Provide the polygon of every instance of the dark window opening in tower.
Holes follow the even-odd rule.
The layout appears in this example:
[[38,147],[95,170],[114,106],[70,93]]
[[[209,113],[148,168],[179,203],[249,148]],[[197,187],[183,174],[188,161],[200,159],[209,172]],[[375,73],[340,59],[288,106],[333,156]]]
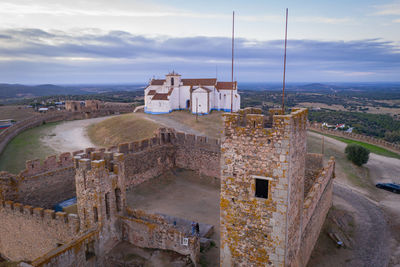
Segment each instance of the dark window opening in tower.
[[110,219],[110,209],[109,198],[109,194],[111,193],[106,193],[105,196],[105,203],[106,213],[107,219]]
[[93,207],[94,221],[97,222],[98,222],[98,211],[97,207]]
[[267,180],[261,179],[257,179],[256,177],[255,181],[256,187],[255,193],[255,197],[262,198],[268,199],[268,191],[269,181]]
[[121,190],[118,188],[115,189],[116,206],[117,211],[120,212],[121,210]]

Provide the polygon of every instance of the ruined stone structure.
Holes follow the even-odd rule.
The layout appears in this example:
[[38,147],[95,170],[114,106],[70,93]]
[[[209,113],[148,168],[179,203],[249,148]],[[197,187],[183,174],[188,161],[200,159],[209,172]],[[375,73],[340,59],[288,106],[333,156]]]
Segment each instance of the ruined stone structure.
[[[297,110],[288,115],[262,116],[259,110],[246,109],[238,113],[225,115],[225,133],[223,141],[176,132],[170,129],[159,129],[153,138],[98,150],[91,148],[48,158],[42,163],[36,160],[26,162],[26,169],[17,175],[0,172],[0,253],[3,258],[15,261],[23,261],[33,266],[120,266],[114,261],[113,250],[123,243],[145,248],[162,249],[185,255],[196,265],[200,254],[199,238],[175,226],[171,220],[163,216],[128,207],[126,203],[126,189],[158,176],[175,167],[195,170],[200,173],[221,179],[221,266],[305,266],[316,241],[332,200],[332,180],[335,163],[332,159],[324,169],[321,154],[306,154],[305,131],[307,110]],[[56,202],[77,196],[77,215],[49,210]]]
[[65,105],[65,109],[68,111],[77,112],[90,112],[100,110],[100,109],[102,105],[101,101],[95,100],[88,100],[84,101],[66,101]]
[[[315,165],[306,166],[306,132],[307,110],[303,109],[293,110],[291,114],[283,115],[277,110],[271,110],[272,116],[267,118],[257,109],[245,109],[238,113],[232,114],[225,114],[225,132],[222,139],[221,156],[222,173],[221,178],[221,219],[221,266],[305,266],[317,239],[325,217],[332,202],[332,182],[334,166],[334,160],[330,161],[327,168],[322,170],[322,158]],[[306,168],[315,168],[307,172],[311,177],[306,176]],[[314,182],[310,186],[306,181],[310,179]]]

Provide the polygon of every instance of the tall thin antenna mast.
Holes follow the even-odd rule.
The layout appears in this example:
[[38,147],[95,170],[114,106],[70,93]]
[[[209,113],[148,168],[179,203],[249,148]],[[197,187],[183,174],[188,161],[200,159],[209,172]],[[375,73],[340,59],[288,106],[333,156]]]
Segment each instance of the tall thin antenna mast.
[[232,25],[232,58],[231,75],[231,81],[232,85],[231,96],[231,114],[233,111],[233,97],[234,85],[233,81],[234,63],[234,21],[235,13],[233,10]]
[[286,65],[286,58],[287,40],[287,35],[288,17],[288,8],[286,8],[286,19],[285,36],[285,40],[284,57],[284,64],[283,81],[282,99],[282,114],[286,113],[285,112],[284,99],[285,101],[285,83]]

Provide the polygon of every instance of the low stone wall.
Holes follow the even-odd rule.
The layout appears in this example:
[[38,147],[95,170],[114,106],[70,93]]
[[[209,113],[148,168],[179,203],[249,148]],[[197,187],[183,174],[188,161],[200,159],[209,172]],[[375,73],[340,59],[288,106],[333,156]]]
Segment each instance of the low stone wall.
[[67,242],[78,233],[79,227],[79,221],[76,215],[68,214],[61,212],[57,212],[41,208],[35,208],[10,201],[4,201],[0,200],[0,250],[3,256],[8,259],[14,261],[31,261],[58,246]]
[[383,147],[395,152],[400,153],[400,145],[388,142],[382,139],[375,138],[373,137],[360,134],[352,133],[348,133],[344,131],[330,129],[322,127],[322,124],[318,123],[311,123],[307,126],[309,130],[312,130],[326,134],[342,137],[354,140],[366,142],[372,144]]
[[121,216],[122,226],[122,239],[127,241],[136,246],[140,247],[169,250],[174,251],[183,255],[190,255],[191,259],[194,263],[198,263],[200,252],[200,243],[198,238],[194,236],[190,236],[185,233],[180,231],[166,221],[166,219],[159,215],[149,214],[141,210],[137,210],[127,209],[127,216]]

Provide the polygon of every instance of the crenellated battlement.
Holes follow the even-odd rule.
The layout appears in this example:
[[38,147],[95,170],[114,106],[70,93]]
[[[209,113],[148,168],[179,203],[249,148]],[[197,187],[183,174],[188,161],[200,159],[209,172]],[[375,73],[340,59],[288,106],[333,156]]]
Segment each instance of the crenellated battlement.
[[48,225],[60,224],[67,228],[70,228],[73,232],[77,233],[79,229],[79,220],[77,214],[68,214],[64,212],[55,212],[54,210],[41,208],[42,207],[35,207],[28,205],[23,205],[23,204],[11,201],[6,201],[0,200],[0,213],[5,213],[1,216],[9,215],[21,217],[27,221],[35,220],[37,221],[41,221],[43,224]]
[[86,154],[74,156],[73,160],[74,162],[74,168],[85,171],[92,170],[101,169],[105,169],[111,174],[118,174],[120,170],[121,163],[125,162],[124,161],[124,153],[116,153],[108,151],[105,151],[105,148],[97,151],[91,151],[90,155]]
[[253,108],[246,108],[236,113],[225,113],[223,114],[225,126],[225,136],[236,135],[240,136],[243,135],[257,135],[261,134],[265,135],[269,135],[277,131],[284,131],[285,129],[304,130],[306,129],[308,109],[292,109],[291,113],[283,115],[282,110],[274,109],[269,110],[269,115],[263,115],[261,109]]
[[71,153],[67,152],[66,152],[59,155],[57,161],[57,156],[55,155],[50,156],[45,159],[42,163],[39,159],[31,160],[26,161],[25,168],[20,174],[20,175],[25,176],[33,176],[42,173],[56,170],[62,168],[71,167],[73,166],[73,162]]

